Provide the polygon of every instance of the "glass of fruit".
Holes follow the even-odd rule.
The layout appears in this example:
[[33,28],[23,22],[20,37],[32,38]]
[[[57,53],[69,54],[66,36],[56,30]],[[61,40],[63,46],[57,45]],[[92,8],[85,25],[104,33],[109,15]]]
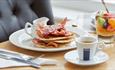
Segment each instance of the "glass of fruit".
[[99,12],[97,13],[95,19],[96,17],[96,31],[98,35],[106,37],[113,36],[115,35],[115,14],[104,12]]

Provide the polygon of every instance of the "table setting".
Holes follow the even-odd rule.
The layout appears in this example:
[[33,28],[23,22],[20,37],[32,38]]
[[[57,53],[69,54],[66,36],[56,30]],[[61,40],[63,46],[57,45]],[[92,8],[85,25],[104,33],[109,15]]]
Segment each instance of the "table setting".
[[[89,13],[91,14],[87,16],[90,18],[86,20],[90,21],[90,27],[92,27],[93,28],[91,32],[88,31],[84,29],[84,27],[79,26],[80,22],[79,21],[79,25],[76,18],[76,20],[68,19],[67,17],[63,18],[55,17],[54,22],[56,23],[53,25],[47,25],[47,22],[50,20],[46,17],[43,17],[35,19],[32,23],[28,22],[25,24],[25,28],[17,31],[13,33],[9,36],[9,41],[4,43],[4,42],[0,44],[0,46],[4,46],[4,47],[0,49],[0,70],[7,68],[24,67],[31,67],[37,69],[49,70],[50,70],[50,66],[52,67],[51,70],[59,70],[57,69],[64,70],[68,69],[73,70],[79,69],[81,70],[86,68],[90,68],[86,70],[89,70],[93,68],[94,67],[95,68],[94,70],[98,69],[101,68],[101,64],[103,68],[101,69],[105,70],[107,69],[103,69],[107,66],[107,63],[113,63],[109,65],[115,64],[114,63],[114,58],[115,56],[111,56],[115,52],[114,49],[109,49],[112,48],[114,48],[115,44],[115,14],[108,10],[105,3],[103,2],[104,8],[105,6],[106,11],[98,11],[93,13]],[[29,55],[32,53],[35,53],[34,56]],[[22,53],[25,51],[29,54],[26,54]],[[108,66],[108,69],[112,70],[111,67]],[[98,65],[100,65],[100,67],[98,68]],[[78,19],[82,19],[84,18],[80,18]],[[45,69],[45,65],[47,68]],[[114,66],[112,66],[113,68],[114,70]],[[84,23],[86,22],[81,21]],[[74,69],[72,68],[76,68],[77,69]],[[58,68],[55,67],[57,66]],[[14,51],[13,49],[14,47]],[[105,50],[106,48],[106,52]],[[59,64],[59,68],[58,66]]]
[[[31,34],[32,29],[31,28],[27,28],[17,31],[10,35],[9,40],[9,41],[17,47],[24,49],[30,50],[38,52],[48,52],[50,53],[63,51],[67,50],[71,50],[73,51],[70,51],[64,54],[64,56],[63,56],[66,61],[76,65],[85,66],[90,66],[100,64],[105,62],[109,60],[109,55],[106,53],[102,51],[104,46],[105,48],[106,46],[104,42],[98,42],[98,38],[97,35],[93,35],[88,32],[84,30],[80,27],[76,25],[77,24],[72,21],[68,21],[70,22],[67,22],[68,25],[63,26],[67,29],[65,30],[76,33],[75,37],[76,37],[72,42],[67,45],[63,48],[64,47],[52,47],[54,48],[50,47],[49,48],[47,47],[41,47],[34,45],[32,39],[34,39],[35,36],[36,38],[36,36],[29,34],[29,30]],[[17,58],[17,52],[15,57],[14,54],[13,53],[13,58],[11,54],[11,56],[7,56],[7,54],[5,51],[6,54],[4,54],[8,57],[12,57],[10,58],[5,58],[9,60],[5,61],[3,58],[2,61],[4,61],[2,65],[1,64],[1,68],[4,67],[22,66],[31,66],[36,68],[40,68],[42,64],[43,66],[44,64],[49,65],[55,65],[60,62],[60,61],[53,59],[42,58],[42,55],[37,57],[33,60],[30,60],[33,62],[26,63],[24,59],[23,61],[21,58],[21,62],[19,57]],[[82,44],[78,42],[78,43],[77,45],[77,41],[81,38],[83,37],[87,37],[86,41],[91,39],[90,38],[95,39],[95,42],[88,43],[84,43],[84,41]],[[83,54],[83,48],[79,51],[79,48],[83,47],[83,45],[83,44],[87,44],[85,45],[84,46],[84,48],[87,48],[85,53],[85,49]],[[97,47],[97,45],[100,45],[101,43],[101,50],[100,50],[97,51],[95,47]],[[90,59],[86,60],[86,61],[82,59],[82,60],[78,58],[85,58],[86,56],[86,59],[92,57],[90,58],[94,58],[95,59]],[[50,38],[47,39],[41,38],[41,40],[50,41]],[[92,48],[90,48],[93,47],[94,48],[92,52],[88,52],[88,49],[93,49]],[[42,17],[41,19],[40,17],[40,20],[47,19],[46,17]],[[4,56],[2,53],[0,56],[4,57]],[[91,45],[90,44],[92,44],[91,46],[91,47],[90,47],[87,47]],[[10,64],[6,64],[5,63],[7,62]],[[70,24],[68,23],[71,23],[71,26]],[[77,49],[77,50],[74,49],[78,48]],[[3,50],[4,49],[0,50],[3,51]],[[23,53],[22,57],[24,55]],[[15,58],[17,59],[15,60],[14,58]],[[30,23],[29,24],[32,26]],[[90,54],[93,53],[95,54]],[[90,55],[89,57],[87,56]],[[37,20],[39,20],[38,18]],[[28,34],[27,32],[28,30]],[[87,38],[88,36],[89,38]],[[74,50],[72,50],[73,48]],[[31,56],[30,58],[32,58]],[[18,58],[18,62],[17,60]],[[38,63],[37,61],[38,59]],[[4,64],[6,65],[4,66],[4,65]],[[52,42],[52,39],[51,40]],[[95,43],[96,42],[98,43]],[[9,55],[9,52],[8,53]],[[79,53],[81,54],[78,54]]]

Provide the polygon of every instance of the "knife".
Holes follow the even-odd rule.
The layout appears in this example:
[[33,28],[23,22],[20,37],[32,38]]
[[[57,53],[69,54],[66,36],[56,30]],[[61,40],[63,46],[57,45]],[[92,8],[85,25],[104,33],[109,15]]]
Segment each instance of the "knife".
[[[0,49],[0,57],[8,60],[13,60],[19,62],[25,63],[31,65],[31,66],[37,68],[41,68],[39,67],[41,66],[36,63],[32,61],[32,60],[36,59],[34,57],[23,54],[14,52],[8,50],[2,49]],[[40,55],[40,57],[41,57],[41,56]]]

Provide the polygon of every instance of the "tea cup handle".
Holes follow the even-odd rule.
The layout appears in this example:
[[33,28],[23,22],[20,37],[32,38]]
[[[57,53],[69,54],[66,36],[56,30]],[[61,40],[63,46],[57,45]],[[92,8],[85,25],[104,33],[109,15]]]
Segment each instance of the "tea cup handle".
[[102,41],[100,42],[98,42],[98,44],[97,51],[101,51],[104,47],[105,46],[106,46],[104,42]]
[[[32,34],[32,29],[33,25],[31,23],[27,22],[25,26],[25,31],[29,36],[33,37]],[[28,28],[32,28],[31,29],[29,32]]]

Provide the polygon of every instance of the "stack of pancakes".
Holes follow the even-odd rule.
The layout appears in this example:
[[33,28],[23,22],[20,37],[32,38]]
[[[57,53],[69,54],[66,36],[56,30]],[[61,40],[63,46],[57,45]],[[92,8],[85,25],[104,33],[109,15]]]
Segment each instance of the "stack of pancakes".
[[40,22],[41,25],[38,25],[38,26],[35,33],[38,37],[38,38],[33,39],[33,42],[36,46],[41,47],[49,47],[47,48],[52,47],[54,48],[55,46],[55,48],[59,47],[63,47],[61,46],[68,44],[73,41],[75,34],[66,30],[65,27],[64,27],[68,20],[67,17],[65,18],[62,20],[60,20],[62,21],[57,24],[51,26],[47,25],[46,26],[42,26],[42,25]]
[[[38,47],[41,47],[50,48],[48,47],[53,48],[64,47],[68,44],[69,44],[74,40],[75,36],[74,32],[73,34],[72,32],[71,34],[67,36],[63,36],[55,37],[52,36],[48,38],[44,38],[40,37],[37,39],[33,39],[33,43]],[[39,39],[39,40],[38,41],[38,39]]]

